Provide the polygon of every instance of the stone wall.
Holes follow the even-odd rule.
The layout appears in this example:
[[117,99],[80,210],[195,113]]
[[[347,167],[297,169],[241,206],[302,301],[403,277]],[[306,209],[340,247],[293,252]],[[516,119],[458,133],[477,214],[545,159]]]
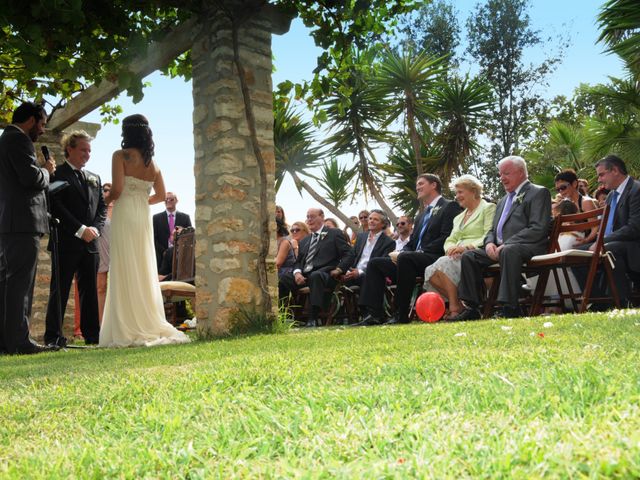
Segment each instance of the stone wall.
[[[233,61],[233,48],[230,22],[221,14],[213,12],[204,24],[205,33],[198,39],[192,51],[193,76],[196,202],[196,288],[196,313],[200,328],[215,334],[225,333],[230,328],[234,310],[239,307],[262,308],[261,293],[257,268],[260,239],[260,172],[250,137],[238,72]],[[245,78],[249,86],[256,123],[259,148],[267,166],[268,212],[274,212],[275,204],[274,176],[275,166],[273,139],[271,36],[272,25],[264,16],[244,23],[239,32],[240,58],[246,71]],[[275,254],[275,223],[270,228],[272,237],[268,256],[269,290],[274,306],[277,293],[277,278],[273,261]]]

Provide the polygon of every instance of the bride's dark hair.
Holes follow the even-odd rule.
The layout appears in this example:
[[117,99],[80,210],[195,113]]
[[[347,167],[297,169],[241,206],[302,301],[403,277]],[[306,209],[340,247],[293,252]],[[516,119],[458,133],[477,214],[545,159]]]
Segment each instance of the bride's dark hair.
[[136,148],[140,150],[144,161],[145,166],[148,166],[152,160],[154,153],[154,144],[151,131],[148,120],[142,114],[135,114],[124,118],[122,126],[122,135],[123,139],[121,143],[121,148]]

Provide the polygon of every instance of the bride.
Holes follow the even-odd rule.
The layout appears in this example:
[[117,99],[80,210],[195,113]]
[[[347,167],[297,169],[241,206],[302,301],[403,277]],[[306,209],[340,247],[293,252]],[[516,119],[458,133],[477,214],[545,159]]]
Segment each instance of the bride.
[[[165,188],[161,172],[153,160],[154,144],[147,119],[142,115],[137,114],[124,118],[122,128],[122,149],[114,152],[112,162],[112,184],[111,197],[115,202],[112,213],[110,247],[110,266],[105,308],[99,339],[100,347],[116,347],[140,345],[149,346],[172,343],[187,343],[189,338],[166,321],[162,297],[158,280],[151,219],[149,205],[164,201]],[[155,194],[150,195],[152,187]]]

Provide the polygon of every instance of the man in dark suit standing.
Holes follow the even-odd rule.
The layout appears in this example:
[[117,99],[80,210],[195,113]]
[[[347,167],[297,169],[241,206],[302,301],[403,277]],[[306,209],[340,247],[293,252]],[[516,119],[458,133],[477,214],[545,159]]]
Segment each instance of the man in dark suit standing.
[[28,101],[19,106],[13,114],[12,125],[6,127],[0,138],[0,353],[17,353],[28,354],[41,352],[47,349],[33,342],[28,335],[40,239],[49,230],[47,216],[45,191],[49,185],[49,177],[55,170],[55,163],[51,160],[45,162],[44,168],[37,167],[34,143],[44,132],[47,116],[42,106]]
[[[628,272],[640,272],[640,182],[629,176],[624,161],[615,155],[609,155],[596,163],[595,167],[599,183],[605,188],[610,190],[606,200],[610,210],[604,238],[605,250],[613,254],[615,267],[613,271],[614,282],[617,288],[622,307],[628,307],[630,293]],[[604,275],[600,271],[595,286],[594,296],[599,296],[606,291]],[[583,285],[586,280],[586,269],[574,269],[577,278]],[[594,243],[583,248],[595,249]]]
[[461,281],[458,287],[459,297],[467,307],[450,321],[475,320],[482,318],[479,311],[484,270],[489,266],[496,263],[500,263],[500,285],[497,300],[503,305],[502,316],[509,318],[522,316],[518,303],[519,293],[522,283],[522,265],[536,255],[544,254],[547,250],[551,218],[551,200],[549,191],[545,188],[531,183],[528,179],[528,172],[524,159],[518,156],[510,156],[502,159],[498,164],[500,179],[507,193],[498,203],[492,227],[485,238],[484,247],[465,252],[461,259]]
[[299,248],[299,254],[292,273],[283,275],[280,279],[279,288],[281,298],[288,296],[289,292],[294,292],[298,289],[308,285],[310,290],[309,300],[311,307],[311,313],[305,327],[316,327],[318,323],[318,316],[321,309],[326,306],[327,298],[325,294],[325,289],[335,287],[336,281],[329,273],[337,267],[344,272],[350,267],[349,256],[351,248],[343,232],[336,228],[328,228],[324,226],[324,214],[322,210],[317,208],[312,208],[307,211],[306,223],[312,233],[300,241]]
[[165,198],[166,211],[153,215],[154,242],[158,269],[160,267],[164,253],[169,247],[173,245],[173,239],[176,227],[192,227],[190,218],[188,214],[176,210],[178,200],[176,195],[172,192],[167,192]]
[[[97,272],[99,260],[97,241],[106,218],[106,211],[100,178],[95,174],[83,169],[90,157],[92,138],[82,130],[69,133],[63,137],[62,144],[66,162],[58,167],[54,179],[68,182],[70,186],[61,192],[52,199],[52,211],[54,216],[60,220],[58,249],[59,255],[58,265],[53,265],[46,319],[45,341],[49,344],[64,347],[67,343],[62,331],[62,320],[59,316],[57,297],[59,291],[61,302],[60,308],[63,317],[65,312],[72,280],[76,273],[80,302],[80,314],[82,334],[87,344],[97,344],[99,339],[99,321],[97,293]],[[52,250],[53,246],[50,241],[49,249]],[[60,282],[58,286],[57,279],[58,275]]]
[[408,323],[411,294],[415,285],[416,277],[423,275],[425,269],[444,254],[443,246],[452,229],[454,217],[461,212],[461,208],[456,202],[441,197],[442,185],[439,176],[431,174],[422,174],[416,180],[417,198],[426,209],[417,217],[411,238],[397,257],[397,264],[389,257],[371,259],[367,268],[367,273],[359,301],[361,308],[369,312],[360,324],[367,325],[375,325],[383,322],[383,304],[387,277],[397,284],[395,296],[396,313],[386,324]]

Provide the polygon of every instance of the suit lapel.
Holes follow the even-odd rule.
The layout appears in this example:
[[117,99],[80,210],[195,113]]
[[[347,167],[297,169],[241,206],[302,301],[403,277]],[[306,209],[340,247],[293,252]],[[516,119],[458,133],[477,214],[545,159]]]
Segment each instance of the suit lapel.
[[519,197],[523,199],[522,201],[524,201],[524,197],[528,191],[529,189],[530,183],[528,180],[523,186],[518,193],[513,199],[510,211],[508,212],[506,217],[505,220],[505,225],[513,213],[517,206],[517,200],[515,200]]
[[74,185],[74,186],[81,195],[84,200],[88,200],[88,193],[85,189],[75,173],[75,171],[70,165],[65,162],[60,168],[66,167],[66,174],[69,182]]

